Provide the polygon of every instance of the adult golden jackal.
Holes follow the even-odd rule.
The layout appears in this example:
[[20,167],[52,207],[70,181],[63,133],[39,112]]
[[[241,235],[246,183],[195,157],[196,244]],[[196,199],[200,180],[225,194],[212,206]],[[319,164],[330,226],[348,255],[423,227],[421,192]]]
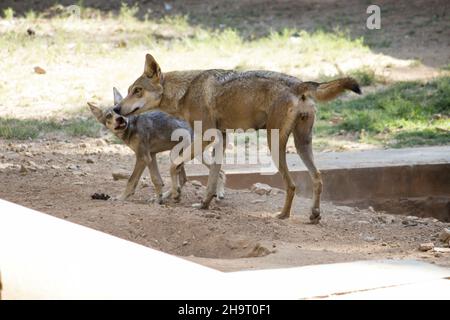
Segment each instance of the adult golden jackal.
[[[320,220],[320,197],[322,190],[322,181],[320,173],[313,162],[312,143],[312,130],[315,119],[315,101],[325,101],[333,99],[346,90],[361,94],[359,84],[352,78],[343,78],[324,83],[304,82],[292,76],[270,71],[240,71],[213,69],[212,70],[174,71],[163,74],[158,64],[152,55],[146,54],[144,73],[129,87],[128,94],[114,110],[123,115],[137,114],[157,108],[182,119],[193,125],[194,121],[202,121],[202,131],[213,128],[225,135],[226,129],[268,129],[268,143],[271,148],[271,130],[278,130],[277,153],[279,157],[275,162],[286,186],[286,196],[284,206],[278,218],[284,219],[290,216],[292,202],[295,192],[295,185],[290,175],[286,162],[286,145],[289,135],[293,133],[297,152],[307,167],[313,182],[313,204],[310,219],[313,224]],[[217,182],[220,177],[221,163],[211,165],[206,194],[201,204],[201,208],[207,208],[215,193]],[[178,165],[195,157],[198,150],[191,148],[191,153],[174,160],[170,171],[175,172]],[[211,141],[201,141],[204,149]]]

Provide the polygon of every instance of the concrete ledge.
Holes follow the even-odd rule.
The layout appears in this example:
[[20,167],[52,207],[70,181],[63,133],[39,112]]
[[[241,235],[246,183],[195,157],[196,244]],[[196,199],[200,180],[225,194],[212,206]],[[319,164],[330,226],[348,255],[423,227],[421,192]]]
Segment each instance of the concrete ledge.
[[[432,164],[397,166],[356,168],[334,169],[325,169],[321,171],[324,183],[323,200],[337,201],[360,200],[380,198],[435,196],[448,196],[450,192],[450,163]],[[271,175],[262,175],[258,173],[251,173],[243,171],[227,173],[227,187],[234,189],[241,189],[250,188],[253,183],[259,182],[283,189],[284,185],[281,177],[278,173]],[[312,190],[311,180],[307,171],[290,171],[297,187],[297,193],[311,198]],[[190,179],[200,180],[205,186],[207,182],[207,175],[189,175]]]
[[[404,198],[428,196],[450,196],[450,146],[440,146],[438,147],[429,147],[348,152],[335,152],[319,153],[315,155],[317,167],[321,170],[324,182],[323,199],[333,201],[360,201],[377,199]],[[280,175],[274,171],[270,174],[260,174],[260,167],[256,165],[224,165],[227,175],[227,186],[236,189],[250,188],[253,183],[260,182],[284,189],[283,182]],[[297,186],[297,192],[303,196],[311,197],[312,189],[310,178],[308,172],[297,154],[287,154],[287,162]],[[187,165],[189,177],[206,184],[208,171],[204,169],[191,173]]]

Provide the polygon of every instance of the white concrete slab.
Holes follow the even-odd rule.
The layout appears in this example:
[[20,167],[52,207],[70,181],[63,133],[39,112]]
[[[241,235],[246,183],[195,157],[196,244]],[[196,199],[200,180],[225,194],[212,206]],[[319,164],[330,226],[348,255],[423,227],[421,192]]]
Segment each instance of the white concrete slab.
[[[224,273],[145,247],[5,201],[0,199],[0,269],[3,288],[2,299],[305,299],[340,296],[348,298],[353,294],[364,294],[365,298],[379,297],[384,290],[388,290],[391,298],[406,298],[405,291],[392,289],[400,286],[416,288],[424,286],[435,293],[438,298],[448,299],[448,289],[443,279],[450,276],[450,269],[414,261],[370,261],[310,266],[294,268]],[[415,292],[414,297],[427,298],[428,291]]]
[[[255,289],[256,298],[264,298],[265,288],[269,288],[276,293],[278,299],[317,299],[339,294],[392,287],[430,282],[448,277],[450,273],[450,268],[443,268],[427,263],[410,260],[384,260],[382,261],[364,261],[345,263],[318,265],[281,269],[250,271],[237,272],[232,275],[236,281],[249,285]],[[417,292],[416,295],[426,297],[428,292]],[[400,293],[396,298],[404,298]],[[450,298],[443,294],[440,298]],[[366,297],[370,299],[370,293]]]
[[440,279],[436,280],[414,283],[412,284],[381,288],[372,290],[359,291],[338,295],[332,295],[326,298],[332,300],[356,300],[354,299],[363,300],[371,299],[374,300],[395,300],[400,298],[410,300],[450,300],[450,279]]

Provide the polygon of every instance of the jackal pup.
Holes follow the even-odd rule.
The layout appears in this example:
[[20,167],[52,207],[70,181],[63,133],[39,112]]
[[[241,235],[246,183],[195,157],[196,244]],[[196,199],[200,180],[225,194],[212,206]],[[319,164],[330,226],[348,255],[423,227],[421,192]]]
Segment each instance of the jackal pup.
[[[160,175],[156,158],[156,154],[163,151],[171,150],[180,141],[171,141],[172,132],[177,129],[184,129],[188,137],[183,137],[186,141],[190,141],[192,135],[192,131],[188,123],[171,116],[166,113],[158,111],[145,113],[137,116],[132,116],[124,117],[114,112],[113,107],[103,110],[91,103],[88,103],[91,111],[100,123],[101,123],[113,133],[135,152],[136,158],[135,166],[133,172],[128,181],[126,189],[118,199],[124,200],[134,193],[141,176],[146,166],[148,167],[153,185],[154,185],[158,203],[162,203],[164,199],[171,195],[171,191],[162,194],[163,181]],[[184,165],[181,165],[174,178],[178,180],[181,188],[187,180]],[[114,98],[114,104],[116,105],[123,99],[117,88],[113,88]],[[172,199],[178,202],[180,193],[179,191]]]

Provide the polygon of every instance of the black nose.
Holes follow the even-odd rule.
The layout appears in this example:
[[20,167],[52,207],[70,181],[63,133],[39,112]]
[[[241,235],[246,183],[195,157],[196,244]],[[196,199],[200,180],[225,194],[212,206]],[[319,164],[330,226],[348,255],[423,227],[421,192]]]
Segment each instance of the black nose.
[[114,107],[113,111],[118,114],[120,114],[120,110],[121,108],[119,104],[118,106]]

